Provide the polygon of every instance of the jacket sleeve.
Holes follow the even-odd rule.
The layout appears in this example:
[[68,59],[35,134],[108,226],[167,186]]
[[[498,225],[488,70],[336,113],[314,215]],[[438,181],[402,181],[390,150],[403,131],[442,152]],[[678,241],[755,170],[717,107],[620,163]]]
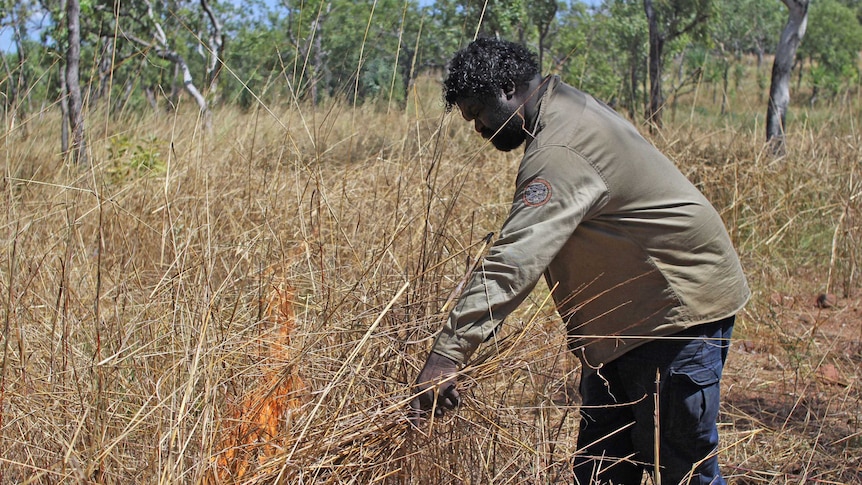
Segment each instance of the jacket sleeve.
[[609,193],[606,183],[594,167],[572,150],[562,146],[550,146],[529,152],[522,161],[516,183],[516,190],[509,214],[500,232],[500,236],[484,259],[477,267],[437,339],[432,351],[464,364],[480,344],[490,338],[503,320],[523,302],[581,221],[600,210],[608,201]]

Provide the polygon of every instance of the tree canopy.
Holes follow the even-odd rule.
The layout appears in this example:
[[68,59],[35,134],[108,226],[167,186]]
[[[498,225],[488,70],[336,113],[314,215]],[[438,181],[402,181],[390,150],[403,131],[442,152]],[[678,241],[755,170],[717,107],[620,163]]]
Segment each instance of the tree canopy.
[[[544,71],[559,74],[568,82],[596,95],[633,119],[653,117],[692,81],[711,83],[718,92],[727,92],[744,57],[760,60],[774,52],[784,20],[783,5],[751,0],[676,2],[665,0],[605,0],[598,2],[539,0],[439,0],[421,3],[416,0],[235,0],[231,1],[155,0],[122,3],[115,0],[80,0],[80,70],[84,101],[91,108],[103,103],[113,112],[173,108],[180,96],[191,94],[203,111],[224,103],[249,108],[257,103],[302,102],[318,103],[333,99],[392,106],[402,104],[415,77],[425,74],[439,75],[451,54],[477,36],[497,36],[525,44],[539,53]],[[0,32],[8,41],[2,47],[3,75],[0,80],[6,112],[24,113],[46,103],[58,103],[64,92],[60,79],[68,39],[62,0],[1,0]],[[819,0],[812,4],[808,39],[801,45],[797,70],[815,95],[822,92],[828,100],[859,86],[858,53],[862,46],[861,7],[856,0]]]

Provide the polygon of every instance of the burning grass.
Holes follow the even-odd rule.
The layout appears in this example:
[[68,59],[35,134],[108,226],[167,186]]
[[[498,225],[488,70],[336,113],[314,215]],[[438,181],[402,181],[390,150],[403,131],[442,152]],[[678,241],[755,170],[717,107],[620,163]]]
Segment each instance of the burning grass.
[[[58,124],[52,114],[31,122],[29,136],[7,131],[4,140],[4,249],[0,258],[0,294],[3,300],[2,369],[0,376],[0,483],[568,483],[577,430],[577,361],[566,352],[563,331],[541,284],[508,322],[498,347],[488,345],[463,375],[464,405],[459,412],[414,430],[407,421],[410,386],[444,317],[443,307],[475,258],[485,234],[498,229],[506,215],[518,157],[483,148],[456,116],[442,116],[434,91],[414,99],[406,112],[386,114],[336,105],[311,108],[317,115],[222,112],[209,133],[186,111],[134,120],[128,128],[91,126],[92,168],[62,166],[53,150]],[[757,133],[681,122],[657,141],[720,209],[740,250],[756,295],[738,323],[726,379],[721,462],[735,483],[851,483],[862,479],[859,370],[860,306],[858,292],[861,152],[852,112],[826,128],[792,127],[789,155],[775,160],[764,151]],[[834,309],[816,309],[813,299],[824,290],[840,296]],[[145,138],[144,152],[111,150],[121,139]]]
[[[251,467],[264,461],[289,445],[290,435],[288,431],[292,417],[300,408],[307,395],[307,390],[297,368],[299,362],[291,362],[292,353],[291,336],[296,329],[295,300],[295,291],[289,282],[282,280],[275,283],[263,303],[265,310],[264,318],[277,332],[276,337],[261,348],[256,358],[261,365],[261,378],[248,394],[226,399],[230,409],[225,416],[219,418],[222,436],[216,461],[216,476],[211,478],[213,483],[244,479]],[[282,365],[286,361],[293,365]]]

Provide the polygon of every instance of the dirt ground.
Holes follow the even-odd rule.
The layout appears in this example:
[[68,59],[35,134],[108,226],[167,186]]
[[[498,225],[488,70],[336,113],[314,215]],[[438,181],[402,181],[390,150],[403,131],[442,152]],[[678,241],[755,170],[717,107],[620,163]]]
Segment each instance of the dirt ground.
[[725,448],[728,480],[741,484],[782,483],[862,483],[862,390],[859,377],[862,372],[862,299],[857,291],[855,297],[838,296],[827,301],[819,293],[786,294],[777,292],[770,295],[764,309],[748,311],[735,336],[735,342],[725,370],[722,438]]

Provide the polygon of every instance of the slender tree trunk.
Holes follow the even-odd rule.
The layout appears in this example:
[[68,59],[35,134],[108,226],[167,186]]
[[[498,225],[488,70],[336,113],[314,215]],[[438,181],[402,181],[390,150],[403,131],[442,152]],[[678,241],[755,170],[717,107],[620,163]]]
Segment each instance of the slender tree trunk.
[[541,70],[543,65],[544,55],[546,48],[546,42],[550,32],[550,27],[551,25],[549,21],[548,23],[544,23],[537,26],[538,34],[538,62]]
[[168,97],[168,103],[166,107],[166,111],[172,111],[176,109],[178,105],[180,93],[180,89],[178,86],[177,79],[179,75],[179,67],[175,64],[173,64],[173,73],[171,77],[171,88]]
[[[531,4],[529,7],[530,11],[528,15],[531,23],[536,27],[538,38],[538,60],[540,68],[543,64],[544,55],[548,44],[548,38],[551,32],[551,27],[556,16],[559,6],[557,0],[544,0],[540,1],[525,2]],[[520,42],[525,46],[525,42]]]
[[637,118],[638,108],[639,102],[637,98],[641,79],[640,75],[642,63],[642,56],[639,55],[639,42],[631,41],[628,47],[629,79],[628,93],[629,101],[628,111],[630,120],[634,122]]
[[70,121],[69,111],[68,92],[66,80],[66,69],[59,69],[60,92],[61,122],[61,152],[64,154],[68,153],[69,149],[69,119]]
[[[8,114],[10,111],[13,118],[12,123],[14,126],[14,116],[16,92],[17,92],[16,86],[11,82],[7,82],[5,85],[6,91],[3,93],[4,101],[3,105],[4,109]],[[6,77],[6,79],[10,80],[14,79],[14,76],[4,53],[0,50],[0,59],[2,62]]]
[[[17,81],[13,84],[13,78],[7,66],[8,79],[11,89],[11,97],[6,101],[11,101],[12,117],[12,121],[11,125],[14,126],[16,117],[20,120],[25,119],[26,113],[32,111],[30,91],[28,88],[29,84],[28,67],[24,61],[28,58],[24,40],[27,34],[26,26],[22,17],[23,13],[19,10],[16,14],[13,8],[13,35],[18,55],[19,63]],[[29,129],[27,122],[20,125],[23,132],[23,136],[26,137]],[[4,65],[6,64],[4,56]]]
[[640,81],[641,83],[641,105],[646,108],[649,103],[649,93],[648,76],[646,75],[641,77]]
[[98,88],[92,100],[93,106],[99,100],[107,96],[109,88],[109,82],[113,73],[114,47],[115,49],[113,38],[109,36],[104,36],[101,38],[103,47],[101,53],[101,57],[99,61],[99,79]]
[[69,104],[69,124],[71,129],[72,139],[69,154],[74,162],[81,164],[88,164],[85,144],[83,111],[79,72],[80,54],[80,5],[79,0],[68,0],[66,13],[68,33],[68,47],[66,59],[66,81]]
[[155,91],[152,86],[147,86],[142,90],[144,90],[144,94],[147,101],[149,105],[150,105],[154,112],[156,112],[158,107],[156,98]]
[[210,28],[208,40],[208,60],[206,73],[208,86],[206,89],[212,103],[218,103],[218,87],[219,75],[222,69],[222,62],[224,54],[225,44],[225,38],[221,24],[212,9],[207,0],[200,0],[200,4],[210,22]]
[[311,89],[311,94],[312,104],[316,106],[320,102],[319,84],[321,80],[323,67],[325,63],[321,38],[322,34],[322,20],[318,18],[313,22],[314,38],[311,46],[312,50]]
[[[23,118],[22,107],[22,101],[18,99],[18,94],[21,90],[18,87],[22,85],[20,79],[24,75],[19,72],[19,83],[11,82],[15,77],[4,54],[0,51],[0,57],[2,61],[6,77],[9,82],[5,83],[6,91],[3,95],[4,99],[3,107],[8,118],[8,124],[7,129],[9,133],[15,130],[18,118]],[[27,133],[27,124],[23,123],[21,127],[24,131],[23,135],[26,139]],[[24,68],[23,63],[17,68],[22,71]],[[20,60],[24,56],[19,56]]]
[[812,89],[812,92],[808,102],[809,103],[809,107],[813,108],[816,103],[819,99],[819,87],[815,85]]
[[542,31],[544,30],[539,26],[538,41],[538,62],[540,69],[543,64],[543,60],[545,47],[544,42],[547,31]]
[[662,128],[662,109],[665,101],[662,92],[662,56],[665,39],[658,25],[658,18],[654,9],[652,0],[644,0],[645,13],[648,21],[649,39],[649,76],[650,80],[649,101],[645,117],[651,131]]
[[766,139],[771,145],[774,154],[780,155],[785,153],[785,131],[786,113],[790,98],[789,86],[797,49],[803,38],[807,25],[807,19],[809,0],[782,0],[789,10],[789,19],[783,30],[777,47],[773,66],[771,83],[766,120]]

